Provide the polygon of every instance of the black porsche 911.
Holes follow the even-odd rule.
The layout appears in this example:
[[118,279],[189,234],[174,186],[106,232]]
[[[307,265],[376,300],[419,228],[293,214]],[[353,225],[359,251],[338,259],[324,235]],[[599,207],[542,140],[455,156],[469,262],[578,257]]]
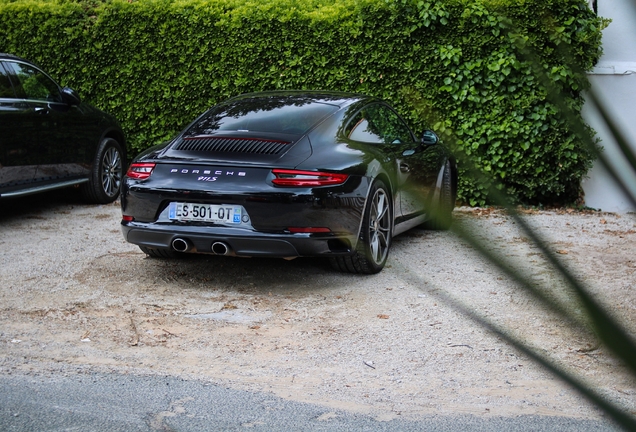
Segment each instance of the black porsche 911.
[[213,107],[198,118],[172,141],[149,149],[133,160],[126,174],[122,189],[122,229],[125,239],[152,257],[171,258],[188,252],[249,257],[328,257],[336,269],[356,273],[371,274],[381,271],[386,262],[393,236],[424,223],[441,229],[449,226],[456,197],[457,171],[454,159],[433,131],[425,131],[418,140],[398,114],[386,103],[374,97],[332,92],[287,91],[254,93],[238,96]]

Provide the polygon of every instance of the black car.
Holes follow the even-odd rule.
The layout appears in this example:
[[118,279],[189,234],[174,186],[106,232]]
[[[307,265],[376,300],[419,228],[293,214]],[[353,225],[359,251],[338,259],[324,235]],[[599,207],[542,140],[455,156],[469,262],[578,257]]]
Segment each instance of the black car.
[[69,88],[60,86],[33,63],[9,54],[0,54],[0,198],[15,197],[70,186],[79,186],[83,196],[91,202],[106,203],[114,201],[120,192],[125,160],[125,138],[120,126],[113,117],[81,101],[77,93]]
[[454,159],[432,131],[425,131],[418,140],[403,120],[388,104],[374,97],[344,93],[295,91],[252,93],[232,98],[205,112],[169,143],[153,147],[134,159],[127,172],[122,189],[123,234],[127,241],[139,245],[142,251],[153,257],[174,257],[186,252],[251,257],[260,256],[290,258],[305,256],[328,257],[337,269],[357,273],[377,273],[384,267],[393,236],[425,222],[443,228],[450,223],[456,195],[457,171]]

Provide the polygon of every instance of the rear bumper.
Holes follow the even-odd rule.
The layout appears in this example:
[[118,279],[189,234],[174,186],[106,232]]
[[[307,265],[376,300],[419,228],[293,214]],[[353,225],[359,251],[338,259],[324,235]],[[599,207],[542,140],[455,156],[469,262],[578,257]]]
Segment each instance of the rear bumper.
[[[262,256],[277,257],[326,256],[351,254],[355,249],[369,185],[367,177],[352,176],[344,185],[316,188],[277,188],[259,183],[255,185],[245,184],[242,190],[208,191],[180,189],[159,188],[151,182],[133,182],[129,180],[123,185],[122,200],[122,213],[128,220],[122,221],[122,231],[126,241],[148,248],[183,250],[184,240],[188,245],[187,252],[200,253],[213,253],[212,245],[221,241],[227,248],[227,255],[250,257]],[[242,206],[244,219],[239,223],[218,224],[191,221],[185,222],[179,221],[169,215],[170,202],[177,202]],[[179,247],[172,246],[175,239],[179,239]],[[311,230],[328,230],[328,232],[316,232]]]
[[227,249],[226,255],[248,257],[272,257],[289,258],[305,256],[324,256],[347,255],[351,254],[356,243],[356,234],[348,234],[266,233],[238,228],[183,226],[152,224],[133,222],[122,222],[122,232],[126,240],[131,243],[149,248],[168,249],[173,249],[173,242],[177,239],[184,240],[188,245],[187,252],[213,254],[220,249],[212,247],[217,243],[222,243]]

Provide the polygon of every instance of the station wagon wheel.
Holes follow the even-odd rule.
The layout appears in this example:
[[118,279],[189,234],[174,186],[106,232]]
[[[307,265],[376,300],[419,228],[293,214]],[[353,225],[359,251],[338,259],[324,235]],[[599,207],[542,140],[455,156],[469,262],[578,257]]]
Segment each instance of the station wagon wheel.
[[122,174],[122,168],[121,153],[113,146],[107,148],[103,155],[101,162],[101,181],[102,189],[107,196],[114,197],[118,195],[121,184]]
[[361,229],[355,253],[350,256],[335,257],[331,258],[331,263],[336,269],[353,273],[374,274],[380,272],[385,266],[392,240],[392,230],[393,216],[391,197],[382,181],[378,180],[372,186],[364,213]]
[[101,143],[96,154],[91,170],[89,178],[89,182],[82,186],[82,195],[90,202],[103,204],[113,202],[119,195],[123,177],[123,152],[120,144],[115,139],[109,138],[105,138]]

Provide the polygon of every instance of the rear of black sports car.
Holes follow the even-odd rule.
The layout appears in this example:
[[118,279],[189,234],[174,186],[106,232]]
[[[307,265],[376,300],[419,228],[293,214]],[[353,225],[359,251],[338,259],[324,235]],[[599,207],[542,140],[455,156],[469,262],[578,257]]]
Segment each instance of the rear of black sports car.
[[265,97],[239,97],[213,108],[193,122],[185,131],[168,144],[152,148],[136,158],[130,166],[122,190],[123,233],[126,239],[151,255],[169,257],[184,251],[219,255],[284,257],[349,255],[355,249],[365,204],[370,187],[363,154],[334,144],[342,117],[347,107],[360,101],[353,98],[330,94],[306,96],[301,94]]

